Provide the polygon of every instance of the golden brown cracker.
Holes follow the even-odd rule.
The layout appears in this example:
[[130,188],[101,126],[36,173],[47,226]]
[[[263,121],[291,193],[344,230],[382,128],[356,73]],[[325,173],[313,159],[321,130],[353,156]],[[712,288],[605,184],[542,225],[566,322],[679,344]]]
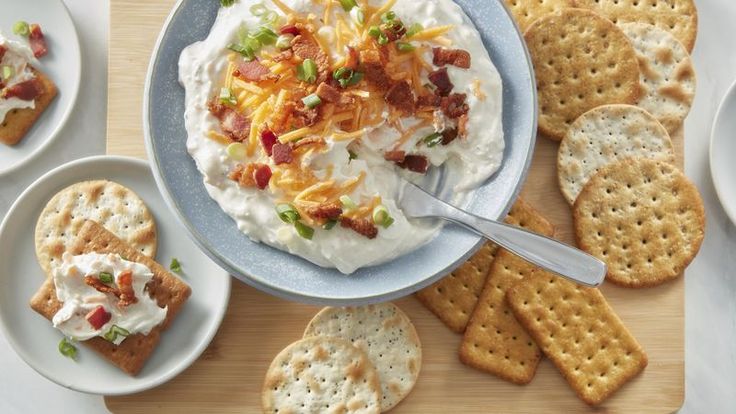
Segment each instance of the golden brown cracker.
[[0,142],[9,145],[14,145],[21,141],[23,138],[54,99],[58,93],[56,86],[53,81],[42,72],[34,68],[31,68],[36,77],[43,85],[44,91],[35,100],[33,108],[22,108],[14,109],[7,113],[4,119],[0,120]]
[[524,35],[534,64],[539,98],[539,131],[552,140],[561,140],[572,122],[583,113],[600,105],[617,103],[634,104],[640,95],[639,78],[640,73],[635,51],[625,34],[609,20],[588,10],[573,8],[566,8],[538,19],[529,28]]
[[566,7],[572,7],[574,0],[504,0],[512,14],[522,33],[537,19],[545,15],[556,11]]
[[577,7],[590,9],[608,18],[616,23],[623,22],[640,22],[652,24],[673,34],[686,46],[688,52],[692,52],[696,40],[698,24],[698,16],[696,7],[693,0],[574,0]]
[[599,290],[580,286],[541,270],[536,270],[533,275],[526,277],[507,291],[507,301],[516,318],[557,368],[582,400],[591,405],[598,405],[645,368],[648,362],[645,352],[611,308]]
[[628,287],[646,287],[658,285],[679,276],[699,251],[705,232],[705,213],[702,200],[696,187],[675,167],[665,162],[633,157],[604,167],[589,180],[578,197],[573,208],[575,235],[579,247],[607,263],[608,267],[607,279],[614,283]]
[[[519,384],[526,384],[532,380],[541,356],[541,352],[535,343],[518,323],[509,309],[505,299],[506,292],[512,285],[533,272],[534,266],[504,249],[500,249],[492,265],[476,307],[467,326],[459,351],[460,360],[467,365],[493,374],[508,381]],[[517,203],[515,218],[528,230],[548,236],[553,236],[553,226],[529,206],[524,203]]]
[[[465,263],[439,281],[416,293],[416,297],[447,326],[455,332],[460,333],[464,331],[484,286],[488,272],[497,252],[497,245],[487,241],[480,250]],[[538,217],[528,214],[530,206],[519,197],[504,221],[505,223],[524,228],[530,228],[542,223]]]
[[[160,307],[168,307],[166,318],[162,324],[152,329],[148,335],[137,334],[129,336],[118,346],[98,336],[83,343],[130,375],[137,375],[158,344],[161,332],[169,326],[191,294],[191,288],[150,258],[124,242],[95,222],[87,220],[80,230],[78,238],[69,251],[75,255],[94,252],[101,253],[116,253],[131,261],[137,262],[149,267],[154,275],[152,281],[148,285],[148,290]],[[50,321],[63,304],[57,300],[53,279],[49,277],[30,301],[30,307]]]
[[96,221],[138,250],[151,257],[155,256],[157,245],[157,236],[155,220],[147,207],[140,197],[131,190],[117,183],[105,180],[96,180],[76,183],[60,191],[52,197],[42,211],[36,224],[35,235],[36,254],[42,269],[48,274],[55,263],[59,261],[63,252],[75,241],[79,230],[87,219]]
[[261,395],[263,413],[334,413],[377,414],[381,412],[381,388],[378,374],[365,353],[350,342],[340,338],[324,336],[315,336],[296,341],[284,349],[275,357],[267,371]]

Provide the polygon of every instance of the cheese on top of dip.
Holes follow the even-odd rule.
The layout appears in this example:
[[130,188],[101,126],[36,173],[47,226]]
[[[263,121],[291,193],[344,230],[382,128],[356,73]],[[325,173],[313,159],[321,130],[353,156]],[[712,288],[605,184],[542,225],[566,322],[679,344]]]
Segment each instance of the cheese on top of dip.
[[207,192],[250,238],[290,252],[323,266],[350,273],[361,267],[380,264],[419,247],[436,235],[442,224],[432,221],[408,220],[395,202],[405,180],[421,182],[431,166],[443,166],[447,182],[454,188],[453,202],[461,203],[501,166],[504,148],[502,124],[502,83],[477,31],[459,6],[450,0],[409,1],[405,0],[276,0],[259,3],[243,0],[221,9],[208,37],[185,48],[179,59],[179,78],[186,91],[185,125],[188,133],[187,148],[202,173]]
[[150,295],[145,285],[152,280],[153,274],[149,268],[142,264],[125,260],[116,254],[106,254],[92,253],[74,256],[67,252],[62,257],[62,263],[54,269],[52,274],[57,297],[64,305],[52,318],[53,326],[58,329],[66,336],[81,341],[100,336],[117,344],[121,343],[126,336],[138,333],[146,335],[166,319],[167,307],[161,308]]
[[4,120],[7,114],[14,109],[35,108],[35,100],[36,94],[29,95],[20,85],[28,84],[36,78],[30,65],[38,63],[31,50],[27,45],[7,39],[0,32],[0,123]]

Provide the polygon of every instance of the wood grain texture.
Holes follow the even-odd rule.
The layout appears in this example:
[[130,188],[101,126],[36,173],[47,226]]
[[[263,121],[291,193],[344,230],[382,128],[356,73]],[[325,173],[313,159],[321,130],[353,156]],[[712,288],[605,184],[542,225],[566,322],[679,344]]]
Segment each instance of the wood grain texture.
[[[681,407],[684,395],[684,278],[673,282],[653,289],[631,290],[606,284],[602,291],[612,306],[649,355],[649,365],[645,371],[594,411],[578,399],[549,361],[543,359],[535,377],[529,385],[517,386],[461,364],[456,354],[462,338],[448,329],[412,296],[396,302],[415,322],[424,350],[424,360],[421,374],[415,389],[392,413],[492,412],[507,413],[595,412],[618,413],[670,413]],[[267,295],[237,282],[233,286],[230,306],[221,328],[210,346],[195,364],[170,382],[152,390],[131,396],[106,398],[107,407],[114,413],[260,413],[260,391],[265,373],[273,357],[288,344],[300,338],[305,326],[319,308],[287,302]],[[141,126],[141,103],[144,78],[152,47],[174,0],[111,0],[108,144],[108,153],[145,158]],[[555,167],[557,143],[541,138],[537,142],[532,168],[523,191],[524,197],[555,225],[557,237],[572,244],[571,211],[558,189]],[[681,130],[673,138],[680,166],[682,162],[683,137]]]

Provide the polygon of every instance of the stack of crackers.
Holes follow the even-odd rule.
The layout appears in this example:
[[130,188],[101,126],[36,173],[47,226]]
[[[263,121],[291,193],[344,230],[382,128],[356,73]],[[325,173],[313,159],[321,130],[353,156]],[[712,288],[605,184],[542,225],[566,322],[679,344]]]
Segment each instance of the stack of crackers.
[[267,372],[262,393],[263,412],[270,413],[299,412],[378,413],[392,409],[409,394],[416,382],[421,368],[422,350],[416,330],[407,315],[391,302],[378,305],[342,308],[327,307],[322,310],[309,322],[302,339],[291,344],[276,356]]
[[[692,0],[505,0],[524,33],[535,68],[539,98],[539,133],[559,143],[558,175],[561,192],[570,205],[578,247],[608,263],[607,281],[630,288],[654,287],[680,276],[701,247],[705,224],[703,204],[696,187],[673,165],[676,159],[671,134],[679,130],[690,109],[695,94],[695,74],[689,54],[695,42],[697,15]],[[541,357],[548,357],[583,401],[597,406],[647,366],[647,355],[597,289],[582,287],[536,267],[488,242],[475,256],[439,282],[417,293],[417,298],[452,330],[464,335],[458,354],[463,363],[519,385],[532,381]],[[553,226],[520,198],[513,207],[506,222],[547,236],[553,236]]]

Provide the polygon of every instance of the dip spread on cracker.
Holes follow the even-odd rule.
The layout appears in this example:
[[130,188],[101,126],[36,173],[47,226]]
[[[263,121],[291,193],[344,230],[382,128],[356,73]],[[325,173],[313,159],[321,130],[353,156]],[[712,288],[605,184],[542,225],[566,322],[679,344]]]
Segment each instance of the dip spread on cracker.
[[155,300],[146,292],[146,285],[152,280],[153,274],[144,264],[127,261],[117,254],[89,253],[75,256],[69,253],[65,253],[61,264],[53,269],[52,275],[57,297],[64,305],[53,315],[52,324],[68,337],[81,341],[100,336],[118,345],[129,335],[137,333],[148,335],[153,328],[166,320],[167,307],[159,307]]
[[30,48],[22,43],[7,39],[0,33],[0,123],[4,120],[7,113],[14,109],[29,108],[35,108],[35,98],[39,95],[36,77],[32,65],[39,64]]
[[430,166],[442,166],[454,193],[453,202],[460,203],[500,167],[504,148],[501,114],[502,87],[500,77],[482,43],[480,35],[459,6],[448,0],[416,2],[403,0],[371,1],[278,0],[261,3],[242,1],[221,9],[207,39],[186,47],[179,60],[179,78],[186,90],[187,147],[202,174],[209,194],[251,239],[291,252],[317,264],[350,273],[359,268],[382,263],[414,249],[432,239],[441,225],[408,221],[395,202],[403,184],[402,176],[415,182],[431,178]]

